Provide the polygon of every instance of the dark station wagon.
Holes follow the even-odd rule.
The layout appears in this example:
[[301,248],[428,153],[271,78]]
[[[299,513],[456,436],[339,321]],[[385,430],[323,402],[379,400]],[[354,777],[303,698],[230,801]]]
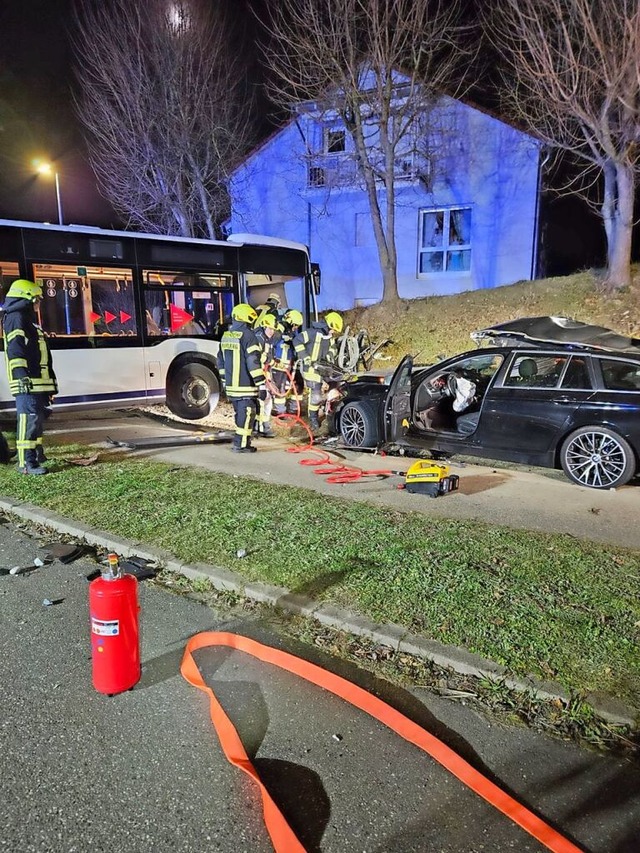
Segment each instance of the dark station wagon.
[[544,317],[524,319],[496,326],[471,335],[477,343],[490,344],[428,366],[414,366],[412,356],[406,356],[393,374],[371,373],[360,375],[342,386],[343,397],[334,409],[334,428],[347,446],[358,448],[392,447],[422,449],[438,455],[466,454],[545,467],[562,468],[570,481],[599,490],[622,486],[636,475],[640,458],[640,340],[622,336],[602,328],[562,318]]

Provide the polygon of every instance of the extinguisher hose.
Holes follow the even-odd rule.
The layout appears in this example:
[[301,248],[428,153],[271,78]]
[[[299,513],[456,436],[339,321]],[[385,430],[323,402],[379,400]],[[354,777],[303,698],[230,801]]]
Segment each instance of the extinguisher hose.
[[377,720],[404,739],[421,749],[487,802],[505,815],[554,853],[581,853],[579,848],[539,817],[478,771],[447,745],[388,704],[353,683],[310,662],[243,636],[228,632],[203,632],[193,636],[187,643],[181,665],[181,673],[188,683],[208,694],[210,705],[210,715],[227,760],[248,774],[259,788],[262,799],[264,820],[276,853],[305,853],[304,849],[267,789],[249,758],[237,731],[211,689],[205,682],[192,656],[193,651],[213,646],[228,647],[246,653],[263,662],[276,666],[334,694]]

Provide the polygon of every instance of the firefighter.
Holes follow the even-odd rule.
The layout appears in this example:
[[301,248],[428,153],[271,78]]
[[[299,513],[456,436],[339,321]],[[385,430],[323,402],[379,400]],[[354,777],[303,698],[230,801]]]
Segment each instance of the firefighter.
[[[275,316],[271,313],[266,313],[261,317],[257,317],[255,333],[262,350],[261,361],[264,373],[266,377],[270,376],[270,372],[273,361],[274,351],[281,337],[281,327],[276,329],[277,323]],[[274,438],[275,434],[271,426],[271,414],[274,400],[267,382],[265,399],[259,398],[257,418],[254,427],[254,435],[266,438]]]
[[277,414],[281,415],[286,413],[299,414],[302,398],[303,384],[302,377],[294,371],[297,359],[293,344],[293,340],[300,331],[304,321],[301,312],[295,309],[288,309],[282,317],[282,331],[280,336],[273,346],[273,361],[271,367],[271,380],[275,389],[274,398],[274,407]]
[[252,326],[257,318],[256,311],[247,303],[240,303],[233,308],[231,326],[222,336],[218,358],[218,368],[227,396],[234,408],[236,428],[232,448],[233,452],[242,453],[253,453],[257,449],[250,444],[256,413],[256,400],[266,398],[265,378],[261,362],[261,348]]
[[276,293],[270,293],[265,302],[257,307],[257,314],[258,316],[256,326],[259,326],[266,315],[273,315],[278,322],[280,318],[279,310],[281,303],[281,297]]
[[305,385],[309,391],[308,413],[310,426],[314,431],[319,429],[319,411],[323,403],[322,378],[317,369],[318,361],[334,361],[337,356],[335,339],[343,330],[343,317],[336,312],[332,311],[327,313],[324,319],[312,324],[310,329],[303,330],[294,339],[295,352],[302,361],[302,373]]
[[58,390],[50,352],[36,313],[35,306],[42,296],[42,286],[29,280],[19,278],[10,285],[3,308],[3,333],[8,377],[10,390],[16,400],[17,425],[16,438],[18,468],[22,473],[32,475],[45,475],[48,470],[42,465],[46,461],[42,441],[45,415],[51,398]]

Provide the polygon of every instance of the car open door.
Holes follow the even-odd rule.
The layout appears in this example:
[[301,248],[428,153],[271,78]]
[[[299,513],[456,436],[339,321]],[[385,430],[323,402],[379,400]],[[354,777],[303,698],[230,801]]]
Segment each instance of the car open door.
[[413,357],[408,355],[401,361],[392,378],[384,403],[384,442],[389,443],[397,441],[403,436],[409,427],[411,416],[411,378],[413,366]]

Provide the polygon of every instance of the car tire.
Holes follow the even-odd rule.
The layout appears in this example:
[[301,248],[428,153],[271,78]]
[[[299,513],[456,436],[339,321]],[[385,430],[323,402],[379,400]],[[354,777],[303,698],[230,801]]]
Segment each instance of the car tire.
[[379,440],[378,411],[376,404],[371,401],[349,402],[340,411],[339,426],[340,434],[345,445],[349,447],[360,448],[370,448],[377,447]]
[[595,489],[608,489],[623,486],[633,477],[636,471],[636,459],[632,448],[623,437],[605,427],[597,426],[587,426],[576,430],[567,437],[561,446],[560,459],[563,470],[567,477],[576,484]]
[[179,367],[169,376],[167,391],[167,406],[173,414],[186,420],[196,420],[208,416],[217,406],[220,395],[220,386],[218,378],[212,369],[200,363],[188,363]]

